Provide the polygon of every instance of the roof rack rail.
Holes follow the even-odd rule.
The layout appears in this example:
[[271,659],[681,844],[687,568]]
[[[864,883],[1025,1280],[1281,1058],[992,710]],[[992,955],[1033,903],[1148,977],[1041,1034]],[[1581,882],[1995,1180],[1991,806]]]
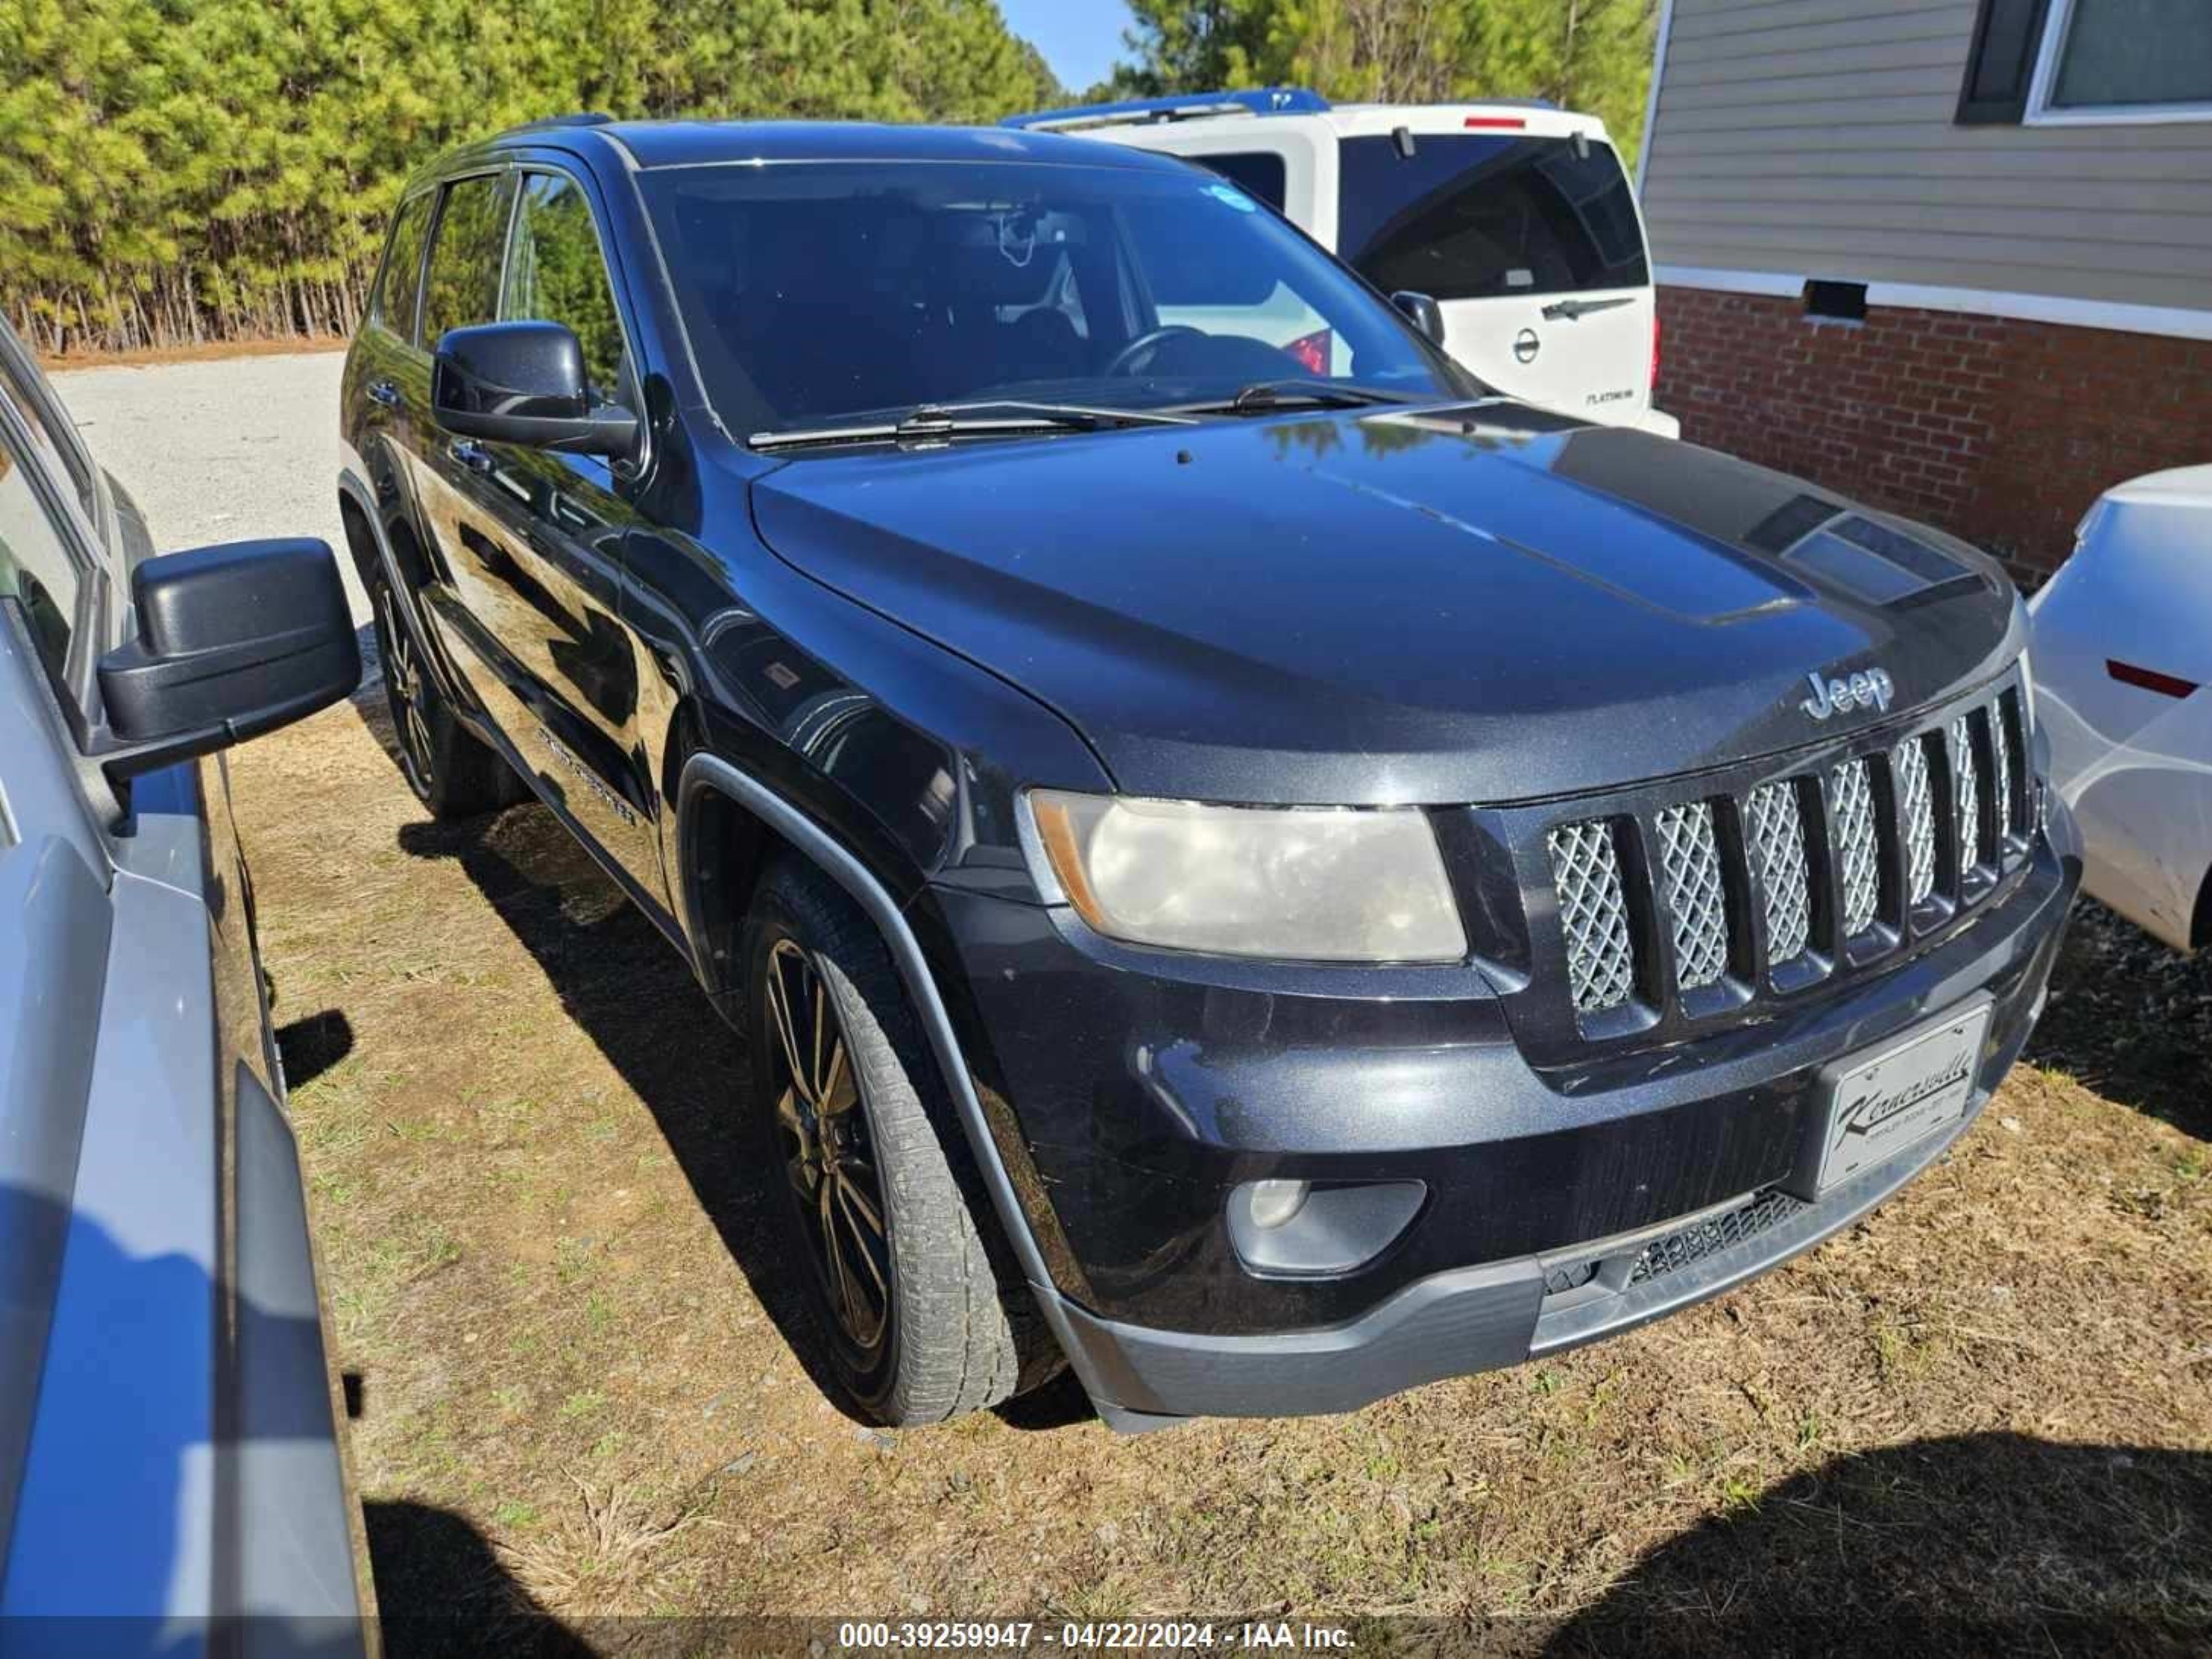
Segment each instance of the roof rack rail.
[[1308,114],[1327,112],[1332,106],[1321,94],[1309,88],[1278,87],[1257,89],[1207,91],[1026,112],[1003,118],[1001,126],[1026,130],[1064,131],[1113,125],[1158,124],[1228,115]]
[[615,117],[602,112],[580,112],[555,115],[534,119],[507,130],[511,132],[522,132],[562,128],[601,126],[612,124]]

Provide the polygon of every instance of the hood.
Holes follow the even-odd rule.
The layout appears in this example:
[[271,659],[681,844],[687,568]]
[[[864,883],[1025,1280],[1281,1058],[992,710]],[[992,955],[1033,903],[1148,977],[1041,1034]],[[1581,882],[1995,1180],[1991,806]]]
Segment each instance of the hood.
[[1880,668],[1899,712],[2000,668],[2022,640],[2011,588],[1990,559],[1938,532],[1862,509],[1797,480],[1683,443],[1508,405],[1468,411],[1263,419],[919,449],[820,452],[793,459],[753,486],[757,526],[778,555],[821,581],[1012,681],[1069,720],[1127,793],[1256,803],[1506,802],[1620,785],[1834,739],[1883,715],[1869,709],[1808,714],[1812,684]]

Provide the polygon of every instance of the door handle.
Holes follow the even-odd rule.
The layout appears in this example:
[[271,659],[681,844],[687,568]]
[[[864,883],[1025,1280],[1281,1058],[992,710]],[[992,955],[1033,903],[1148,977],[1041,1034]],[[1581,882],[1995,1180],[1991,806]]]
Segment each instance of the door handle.
[[485,475],[492,471],[493,465],[492,457],[479,444],[465,440],[458,440],[448,444],[447,453],[451,459],[470,471]]
[[403,403],[403,394],[396,383],[387,379],[373,381],[366,388],[366,394],[370,401],[387,409],[396,409]]

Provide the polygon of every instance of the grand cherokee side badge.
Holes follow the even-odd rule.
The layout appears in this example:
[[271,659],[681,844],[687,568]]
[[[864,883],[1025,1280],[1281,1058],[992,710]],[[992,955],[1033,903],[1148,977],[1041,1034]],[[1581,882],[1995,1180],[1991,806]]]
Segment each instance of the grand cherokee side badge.
[[1801,702],[1800,708],[1816,720],[1824,720],[1834,713],[1846,713],[1859,708],[1872,708],[1885,713],[1889,709],[1893,693],[1893,684],[1887,672],[1878,667],[1850,674],[1847,678],[1824,679],[1817,672],[1808,675],[1813,695]]

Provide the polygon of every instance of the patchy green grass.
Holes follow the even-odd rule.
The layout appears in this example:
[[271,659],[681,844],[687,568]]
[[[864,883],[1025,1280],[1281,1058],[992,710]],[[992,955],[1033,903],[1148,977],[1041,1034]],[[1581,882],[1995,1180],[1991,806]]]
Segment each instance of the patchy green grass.
[[2069,1614],[2187,1633],[2212,1614],[2212,1170],[2201,1047],[2187,1086],[2172,1034],[2212,998],[2207,964],[2156,969],[2163,1032],[2138,1055],[2111,1022],[2128,1001],[2109,922],[2093,915],[2070,950],[2051,1015],[2052,1070],[2024,1066],[1953,1153],[1875,1216],[1791,1266],[1719,1301],[1608,1344],[1509,1372],[1439,1382],[1335,1420],[1200,1424],[1132,1441],[1109,1434],[1068,1391],[934,1430],[883,1434],[848,1421],[809,1379],[788,1266],[732,1114],[744,1056],[674,956],[540,808],[459,826],[425,824],[359,711],[343,708],[240,751],[232,764],[280,1022],[338,1011],[353,1046],[292,1093],[343,1366],[362,1373],[365,1408],[351,1441],[387,1613],[481,1595],[530,1599],[572,1620],[611,1612],[1432,1616],[1462,1626],[1644,1616],[1714,1640],[1746,1614],[1875,1621],[1934,1609],[1994,1620]]

